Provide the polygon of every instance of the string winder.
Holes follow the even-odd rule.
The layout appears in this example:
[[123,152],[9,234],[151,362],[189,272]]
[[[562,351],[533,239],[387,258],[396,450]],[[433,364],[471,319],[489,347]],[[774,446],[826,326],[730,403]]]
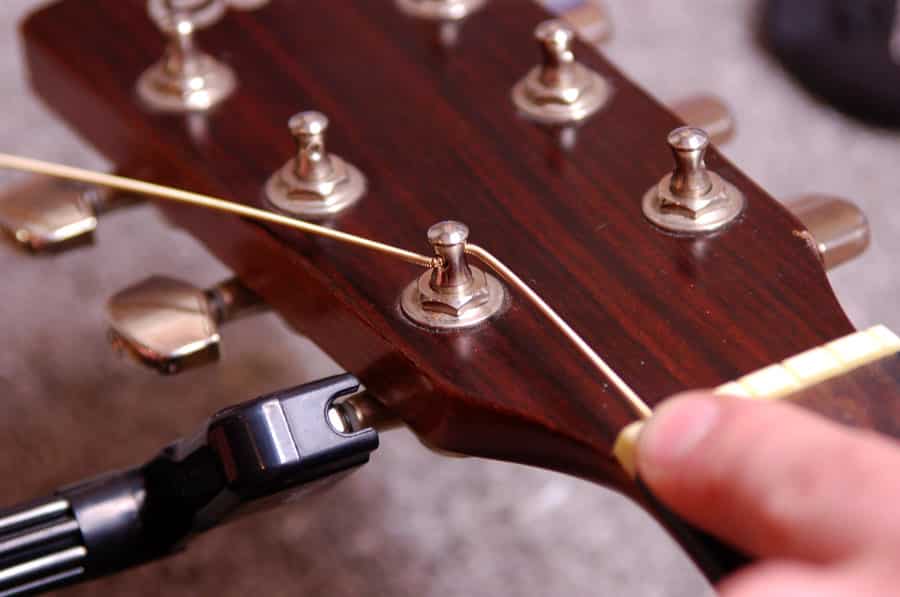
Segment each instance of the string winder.
[[[0,529],[42,551],[39,563],[23,551],[9,550],[9,586],[48,587],[162,555],[177,541],[220,520],[219,495],[232,496],[229,506],[297,487],[368,460],[378,429],[401,421],[437,450],[525,463],[580,476],[615,487],[653,511],[612,451],[628,425],[650,415],[657,401],[682,389],[717,386],[855,334],[828,287],[822,265],[843,262],[867,244],[865,219],[848,207],[840,221],[826,215],[847,205],[819,199],[798,208],[808,229],[717,152],[714,141],[732,132],[727,109],[695,100],[664,109],[589,46],[607,38],[609,29],[588,8],[553,19],[540,7],[515,1],[402,0],[391,11],[369,3],[321,5],[317,21],[304,3],[271,1],[254,12],[229,11],[223,2],[161,0],[145,11],[113,0],[64,0],[30,17],[23,27],[29,69],[36,92],[115,164],[146,163],[148,181],[108,175],[3,154],[0,165],[151,199],[236,273],[237,280],[204,291],[184,282],[152,278],[113,297],[108,308],[115,342],[146,364],[168,373],[216,359],[221,324],[264,307],[321,345],[354,375],[268,397],[216,416],[195,441],[179,444],[124,477],[131,498],[148,472],[185,463],[199,446],[215,446],[230,416],[252,418],[275,454],[308,441],[301,427],[330,442],[327,450],[277,462],[275,480],[266,476],[245,435],[233,440],[253,479],[221,479],[176,532],[146,546],[129,533],[120,560],[95,559],[84,508],[120,495],[102,483],[89,485],[87,505],[79,501],[82,489],[63,489],[53,498],[0,517]],[[820,392],[807,406],[827,412],[831,396],[825,384],[844,375],[869,375],[883,383],[896,344],[886,341],[864,358],[843,360],[809,382]],[[19,194],[0,202],[0,222],[22,243],[45,212]],[[727,571],[716,548],[681,527],[670,529],[711,579]],[[359,68],[359,55],[392,57],[391,68]],[[48,551],[44,525],[68,542],[69,552]],[[579,137],[564,147],[551,131],[578,126]],[[887,419],[849,421],[895,433]],[[421,35],[421,23],[439,26],[438,42]],[[367,392],[341,402],[345,389],[363,383]],[[125,24],[131,39],[109,35]],[[328,36],[319,35],[319,21],[332,25]],[[131,517],[146,505],[130,499]],[[169,36],[160,61],[161,31]],[[374,34],[358,36],[359,21]],[[96,72],[117,74],[97,82]]]

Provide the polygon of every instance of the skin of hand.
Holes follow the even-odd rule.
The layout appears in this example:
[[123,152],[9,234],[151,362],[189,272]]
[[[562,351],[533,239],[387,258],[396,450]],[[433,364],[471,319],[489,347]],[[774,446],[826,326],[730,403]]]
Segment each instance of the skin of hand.
[[844,427],[786,403],[753,401],[694,392],[671,399],[659,407],[642,431],[637,444],[637,471],[654,495],[685,519],[757,558],[757,563],[726,579],[718,588],[722,597],[827,597],[900,595],[900,444],[879,434]]

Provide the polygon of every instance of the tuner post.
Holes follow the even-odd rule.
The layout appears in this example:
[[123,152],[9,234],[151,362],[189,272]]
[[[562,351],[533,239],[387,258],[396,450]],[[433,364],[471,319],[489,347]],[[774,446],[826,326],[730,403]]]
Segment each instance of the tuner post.
[[396,0],[396,5],[400,11],[410,16],[424,20],[439,23],[460,22],[482,8],[488,0]]
[[293,116],[287,124],[296,144],[295,157],[289,161],[268,180],[265,189],[266,199],[276,209],[287,214],[312,219],[324,219],[346,210],[362,198],[366,188],[366,179],[358,169],[338,156],[326,151],[326,136],[330,121],[324,114],[314,111],[304,111]]
[[577,61],[573,48],[576,36],[575,31],[560,20],[550,20],[539,24],[535,30],[534,36],[540,52],[541,64],[535,67],[520,81],[513,88],[511,97],[514,104],[523,116],[541,124],[561,126],[577,124],[586,120],[608,103],[613,89],[603,77]]
[[414,18],[437,25],[437,37],[440,44],[446,47],[453,46],[458,40],[461,23],[472,14],[480,9],[486,4],[487,0],[396,0],[396,5],[400,11]]
[[428,231],[427,237],[436,255],[441,258],[441,265],[422,274],[403,291],[401,298],[401,309],[412,321],[428,328],[440,330],[467,328],[481,323],[497,313],[505,303],[505,290],[496,278],[476,267],[468,265],[466,247],[469,231],[467,225],[454,221],[444,221],[433,225]]
[[196,47],[194,35],[197,30],[210,25],[224,14],[225,6],[220,0],[162,0],[150,3],[150,14],[169,39],[163,58],[142,74],[137,83],[137,92],[142,101],[152,110],[173,113],[184,113],[210,110],[225,101],[236,90],[237,80],[231,68]]
[[705,156],[710,144],[709,136],[704,130],[694,127],[681,127],[671,132],[667,139],[675,164],[674,169],[644,195],[643,206],[644,215],[652,222],[663,229],[680,233],[699,233],[717,230],[732,222],[742,211],[745,203],[744,196],[736,187],[708,169],[705,163]]

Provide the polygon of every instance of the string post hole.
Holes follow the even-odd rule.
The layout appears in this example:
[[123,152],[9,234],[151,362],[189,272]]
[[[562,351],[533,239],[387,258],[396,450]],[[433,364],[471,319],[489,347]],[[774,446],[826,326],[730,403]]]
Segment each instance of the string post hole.
[[446,221],[435,224],[428,231],[428,240],[441,263],[421,275],[406,287],[401,297],[401,309],[412,321],[430,329],[455,329],[471,327],[481,323],[497,313],[503,306],[505,299],[505,290],[498,280],[481,269],[469,265],[466,253],[466,244],[469,232],[468,227],[459,222]]

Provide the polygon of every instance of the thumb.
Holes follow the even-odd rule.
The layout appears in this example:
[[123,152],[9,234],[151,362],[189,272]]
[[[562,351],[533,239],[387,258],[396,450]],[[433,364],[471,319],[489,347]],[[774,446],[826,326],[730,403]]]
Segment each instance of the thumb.
[[860,552],[875,543],[900,542],[900,524],[891,509],[900,499],[900,450],[890,441],[870,433],[852,431],[786,403],[766,403],[706,394],[690,394],[670,400],[659,407],[642,432],[637,445],[637,470],[643,481],[662,502],[694,524],[753,555],[826,561]]

